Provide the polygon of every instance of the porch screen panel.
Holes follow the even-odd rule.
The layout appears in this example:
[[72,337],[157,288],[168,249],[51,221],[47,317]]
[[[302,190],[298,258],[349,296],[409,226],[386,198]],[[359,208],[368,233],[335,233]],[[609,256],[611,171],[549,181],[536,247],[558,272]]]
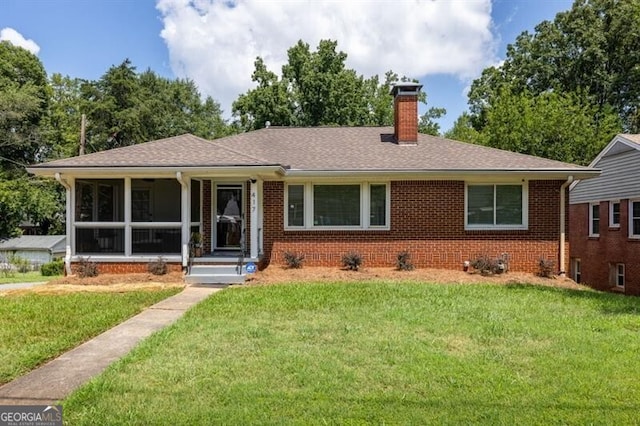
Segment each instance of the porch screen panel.
[[181,228],[134,228],[132,231],[132,253],[137,254],[179,254],[181,251]]
[[191,222],[201,222],[200,214],[201,206],[201,189],[200,181],[192,180],[191,183]]
[[76,236],[75,241],[77,254],[124,254],[124,228],[93,228],[76,228],[75,232]]
[[124,180],[120,179],[89,179],[76,181],[76,222],[120,222],[124,221]]
[[314,185],[313,190],[313,222],[314,226],[361,226],[361,208],[360,185]]

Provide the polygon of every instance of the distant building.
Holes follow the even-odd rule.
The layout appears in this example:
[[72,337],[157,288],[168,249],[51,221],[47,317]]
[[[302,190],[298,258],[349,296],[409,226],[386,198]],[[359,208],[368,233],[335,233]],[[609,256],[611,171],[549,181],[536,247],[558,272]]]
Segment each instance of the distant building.
[[38,267],[55,259],[64,258],[66,247],[66,236],[62,235],[47,235],[43,236],[29,235],[25,235],[18,237],[0,241],[0,262],[6,261],[10,255],[15,255],[28,260],[34,267]]

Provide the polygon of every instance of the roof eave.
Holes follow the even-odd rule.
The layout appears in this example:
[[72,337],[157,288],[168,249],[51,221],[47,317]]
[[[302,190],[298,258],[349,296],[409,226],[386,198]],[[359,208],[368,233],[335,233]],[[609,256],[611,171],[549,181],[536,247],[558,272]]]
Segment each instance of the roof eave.
[[398,178],[403,177],[415,177],[435,179],[448,179],[464,177],[475,178],[487,177],[524,178],[532,178],[548,180],[566,179],[571,176],[575,179],[587,179],[597,177],[602,173],[599,169],[532,169],[527,169],[366,169],[344,170],[311,170],[291,169],[286,171],[286,177],[342,177],[365,176],[382,176]]
[[27,168],[28,172],[38,176],[49,177],[54,177],[58,173],[67,176],[100,177],[106,177],[139,176],[174,177],[177,172],[181,172],[186,176],[196,176],[201,177],[210,175],[215,176],[223,175],[228,176],[269,175],[279,176],[285,174],[285,169],[280,165],[228,165],[224,166],[169,166],[165,167],[151,166],[120,166],[98,167],[33,167]]

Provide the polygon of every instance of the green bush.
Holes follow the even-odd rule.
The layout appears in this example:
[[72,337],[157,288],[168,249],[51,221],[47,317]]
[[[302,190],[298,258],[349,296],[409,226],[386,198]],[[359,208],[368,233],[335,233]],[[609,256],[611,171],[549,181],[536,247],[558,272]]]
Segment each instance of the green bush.
[[358,252],[351,252],[347,253],[342,256],[342,264],[346,269],[354,271],[358,271],[363,262],[362,256]]
[[411,260],[411,254],[406,250],[398,253],[396,259],[396,266],[397,270],[406,271],[410,271],[414,269],[414,266]]
[[77,275],[81,278],[93,277],[98,276],[99,273],[97,264],[88,258],[84,258],[80,257],[78,260],[78,264],[76,270]]
[[304,254],[299,254],[295,252],[290,252],[288,251],[283,254],[283,256],[288,268],[293,269],[297,269],[302,268],[305,257]]
[[42,276],[49,276],[62,275],[64,271],[64,261],[60,259],[61,260],[55,260],[51,262],[41,265],[41,272]]
[[13,254],[11,255],[10,255],[8,259],[10,264],[14,265],[18,272],[23,273],[29,272],[30,268],[31,268],[31,264],[29,260],[20,256]]
[[156,261],[149,262],[148,266],[148,270],[151,274],[156,275],[165,275],[167,272],[167,266],[166,262],[163,257],[159,256]]

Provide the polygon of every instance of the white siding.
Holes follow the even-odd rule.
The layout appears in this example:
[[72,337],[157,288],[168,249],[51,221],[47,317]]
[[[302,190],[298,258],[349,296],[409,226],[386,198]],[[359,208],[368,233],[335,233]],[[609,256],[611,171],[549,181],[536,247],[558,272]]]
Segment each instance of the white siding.
[[601,169],[603,173],[598,177],[578,182],[575,187],[571,190],[570,197],[570,204],[576,204],[590,202],[595,202],[616,199],[627,199],[640,197],[640,151],[635,150],[604,157],[597,163],[592,166]]

